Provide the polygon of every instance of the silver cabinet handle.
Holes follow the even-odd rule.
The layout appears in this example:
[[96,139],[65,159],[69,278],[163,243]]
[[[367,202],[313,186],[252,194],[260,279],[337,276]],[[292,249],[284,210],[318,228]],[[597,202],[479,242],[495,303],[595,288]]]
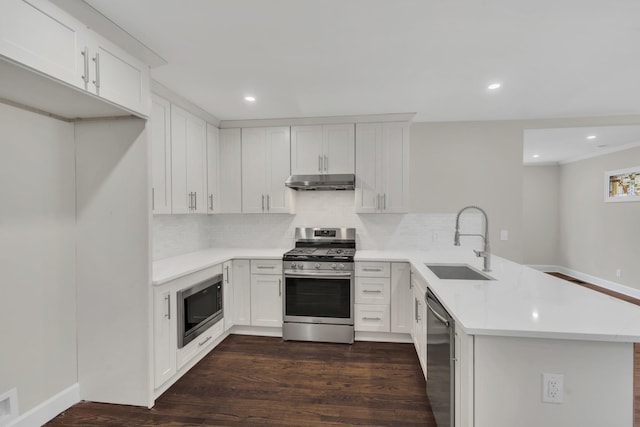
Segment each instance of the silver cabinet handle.
[[225,266],[226,275],[225,280],[225,281],[228,285],[229,281],[229,266]]
[[321,172],[322,172],[322,156],[319,155],[318,158],[318,171]]
[[382,197],[383,197],[383,210],[386,210],[386,193],[384,193]]
[[379,268],[364,268],[361,270],[368,272],[380,272],[383,270]]
[[199,343],[198,346],[200,347],[204,345],[210,340],[212,339],[212,336],[208,336],[205,340]]
[[325,155],[324,158],[324,168],[325,172],[328,171],[328,156]]
[[383,292],[380,290],[363,290],[363,293],[374,293],[378,294]]
[[210,210],[213,211],[213,194],[210,194],[209,196],[210,206]]
[[152,188],[152,211],[155,210],[155,190],[156,189]]
[[85,91],[87,88],[87,86],[89,82],[89,55],[88,48],[89,47],[85,46],[81,53],[84,58],[83,57],[84,63],[84,74],[82,78],[85,84]]
[[165,299],[167,302],[167,313],[165,316],[169,321],[171,318],[171,311],[170,298],[170,294],[168,294],[165,298]]
[[378,321],[383,320],[379,317],[364,317],[361,319],[366,320],[374,321]]
[[100,86],[100,57],[98,52],[96,52],[96,54],[93,60],[95,64],[96,74],[96,78],[93,82],[96,88],[97,92],[99,92]]
[[413,271],[411,270],[410,270],[410,276],[409,285],[409,289],[412,289],[413,287],[412,279],[413,275]]
[[198,193],[194,192],[194,210],[197,210],[197,194]]
[[265,208],[264,203],[264,195],[262,195],[262,210],[263,212]]
[[255,267],[258,269],[275,269],[276,267],[272,265],[272,266],[259,265]]
[[270,196],[271,195],[267,194],[267,211],[270,211]]
[[279,281],[279,296],[282,296],[282,279],[278,279]]

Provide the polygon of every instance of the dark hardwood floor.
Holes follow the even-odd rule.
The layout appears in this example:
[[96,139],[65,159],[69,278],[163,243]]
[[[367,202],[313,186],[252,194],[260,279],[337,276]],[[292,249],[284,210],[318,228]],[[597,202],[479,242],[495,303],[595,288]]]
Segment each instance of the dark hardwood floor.
[[[633,386],[634,398],[633,409],[634,413],[633,418],[633,427],[640,427],[640,343],[634,343],[634,355]],[[554,276],[591,289],[636,305],[640,306],[640,300],[593,284],[589,283],[583,281],[561,273],[550,272],[549,274]]]
[[279,338],[231,335],[158,399],[151,410],[137,407],[81,402],[53,419],[48,426],[268,426],[419,426],[436,427],[426,394],[424,379],[413,344],[356,342],[352,345],[296,342],[284,342]]

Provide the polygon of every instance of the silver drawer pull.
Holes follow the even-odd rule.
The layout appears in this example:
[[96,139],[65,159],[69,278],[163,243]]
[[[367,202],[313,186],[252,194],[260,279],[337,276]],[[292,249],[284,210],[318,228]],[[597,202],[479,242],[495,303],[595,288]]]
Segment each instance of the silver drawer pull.
[[361,319],[365,320],[374,321],[380,321],[383,320],[379,317],[374,317],[376,318],[370,317],[364,317]]
[[378,268],[363,268],[363,271],[372,272],[379,272],[383,270],[379,268]]
[[378,294],[383,292],[380,290],[363,290],[363,293],[376,293]]
[[277,267],[273,266],[262,266],[260,265],[256,267],[259,269],[274,269]]
[[199,347],[205,345],[208,341],[212,339],[212,336],[207,337],[204,341],[203,341],[198,344]]

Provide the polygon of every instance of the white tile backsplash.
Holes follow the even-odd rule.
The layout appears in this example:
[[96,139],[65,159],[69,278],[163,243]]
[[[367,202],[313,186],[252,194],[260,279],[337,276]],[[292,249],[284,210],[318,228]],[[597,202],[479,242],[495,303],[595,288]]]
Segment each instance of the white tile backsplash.
[[[452,248],[456,214],[432,214],[420,213],[398,214],[356,214],[354,207],[354,193],[350,191],[313,191],[295,193],[296,215],[278,214],[167,215],[154,215],[154,260],[211,247],[253,247],[257,248],[292,247],[294,242],[294,231],[296,227],[355,227],[357,231],[357,248],[365,250],[423,250]],[[477,233],[481,231],[482,219],[479,214],[466,213],[460,221],[464,233]],[[470,248],[479,249],[483,246],[480,238],[466,237],[462,244]]]

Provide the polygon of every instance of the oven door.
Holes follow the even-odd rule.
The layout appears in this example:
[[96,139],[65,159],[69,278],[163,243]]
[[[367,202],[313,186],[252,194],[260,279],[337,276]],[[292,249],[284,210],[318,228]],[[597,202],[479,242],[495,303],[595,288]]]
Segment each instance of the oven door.
[[354,287],[353,272],[302,272],[291,270],[285,270],[284,274],[285,282],[283,310],[283,322],[313,323],[326,324],[354,325]]

